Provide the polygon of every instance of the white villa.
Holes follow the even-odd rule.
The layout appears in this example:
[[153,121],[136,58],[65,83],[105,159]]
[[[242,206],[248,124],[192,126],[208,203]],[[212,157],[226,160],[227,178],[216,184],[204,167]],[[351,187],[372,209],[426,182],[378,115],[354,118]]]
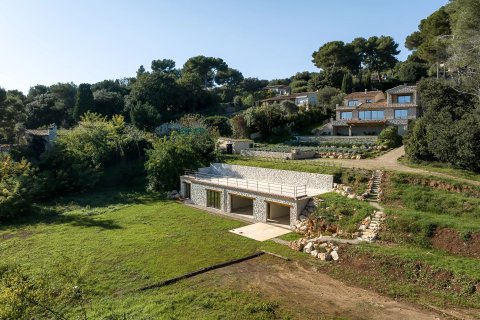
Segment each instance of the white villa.
[[291,226],[295,224],[311,197],[331,191],[333,184],[333,176],[329,175],[243,166],[214,163],[209,167],[201,168],[197,171],[187,172],[180,178],[181,186],[180,193],[183,198],[189,199],[194,204],[210,208],[224,213],[246,217],[258,222],[269,222]]

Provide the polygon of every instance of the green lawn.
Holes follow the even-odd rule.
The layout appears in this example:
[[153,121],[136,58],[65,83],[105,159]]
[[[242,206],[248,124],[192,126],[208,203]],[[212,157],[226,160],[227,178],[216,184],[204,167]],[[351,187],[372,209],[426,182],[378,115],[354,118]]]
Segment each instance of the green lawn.
[[[17,265],[27,274],[34,277],[46,276],[51,286],[74,285],[80,284],[88,302],[87,307],[88,315],[93,319],[126,314],[130,318],[149,318],[164,314],[166,318],[174,317],[197,318],[236,318],[237,314],[244,318],[269,318],[276,312],[270,302],[243,293],[225,289],[209,287],[208,283],[193,288],[181,283],[168,287],[137,293],[138,288],[211,265],[252,254],[259,249],[262,243],[227,232],[244,223],[219,217],[170,201],[115,190],[62,199],[58,202],[38,207],[39,214],[14,225],[0,226],[0,267],[7,265]],[[71,316],[72,308],[67,308],[63,311]]]

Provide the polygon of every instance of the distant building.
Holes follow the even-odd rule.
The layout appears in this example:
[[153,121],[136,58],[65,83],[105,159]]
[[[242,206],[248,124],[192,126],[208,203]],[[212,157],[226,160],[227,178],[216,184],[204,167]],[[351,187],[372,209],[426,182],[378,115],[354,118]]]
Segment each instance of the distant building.
[[228,138],[220,137],[217,142],[218,144],[218,148],[222,151],[228,154],[240,154],[242,150],[247,150],[245,149],[253,148],[254,141],[249,139],[240,139]]
[[57,137],[57,129],[56,125],[53,125],[47,129],[27,129],[25,132],[25,139],[28,144],[36,147],[34,148],[39,148],[40,153],[49,149]]
[[294,103],[298,106],[312,106],[317,105],[318,100],[317,99],[317,92],[304,92],[300,93],[296,93],[287,95],[281,95],[270,98],[264,99],[257,102],[258,105],[271,105],[275,103],[280,103],[283,101],[290,101]]
[[404,135],[408,128],[408,120],[412,119],[416,119],[419,115],[416,86],[401,85],[386,91],[387,96],[381,91],[375,91],[355,92],[350,94],[345,97],[342,105],[337,105],[336,110],[336,119],[332,123],[332,135],[354,136],[363,135],[377,135],[386,127],[390,125],[395,125],[398,129],[398,134]]
[[268,90],[273,92],[276,96],[279,96],[290,95],[291,91],[291,89],[289,86],[285,85],[269,85],[264,88],[264,90]]

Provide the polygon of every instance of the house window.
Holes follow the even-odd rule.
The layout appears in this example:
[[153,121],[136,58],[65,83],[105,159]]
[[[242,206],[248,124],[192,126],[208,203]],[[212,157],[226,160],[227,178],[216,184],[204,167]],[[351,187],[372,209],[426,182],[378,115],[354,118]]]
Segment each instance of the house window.
[[394,113],[394,118],[397,119],[407,119],[408,117],[408,110],[402,109],[400,110],[395,110]]
[[221,192],[217,191],[209,190],[207,190],[207,207],[211,207],[213,208],[220,209],[220,198]]
[[358,100],[349,100],[348,102],[348,106],[351,107],[359,106],[357,105],[359,104]]
[[397,103],[400,104],[410,104],[412,99],[413,98],[409,95],[402,95],[397,97]]
[[352,118],[352,112],[341,112],[341,120],[351,120]]
[[367,99],[366,98],[365,103],[371,103],[374,101],[371,99]]
[[382,110],[378,110],[380,111],[363,111],[359,112],[359,119],[362,120],[383,120],[384,118],[384,111]]

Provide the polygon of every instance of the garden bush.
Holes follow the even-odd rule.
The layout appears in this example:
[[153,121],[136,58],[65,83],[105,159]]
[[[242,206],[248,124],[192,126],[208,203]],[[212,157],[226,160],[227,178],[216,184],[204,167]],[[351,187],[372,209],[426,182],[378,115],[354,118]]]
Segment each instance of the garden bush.
[[397,132],[397,127],[395,126],[390,126],[382,130],[378,137],[377,144],[381,145],[385,145],[389,148],[394,148],[400,146],[402,143],[402,138]]

